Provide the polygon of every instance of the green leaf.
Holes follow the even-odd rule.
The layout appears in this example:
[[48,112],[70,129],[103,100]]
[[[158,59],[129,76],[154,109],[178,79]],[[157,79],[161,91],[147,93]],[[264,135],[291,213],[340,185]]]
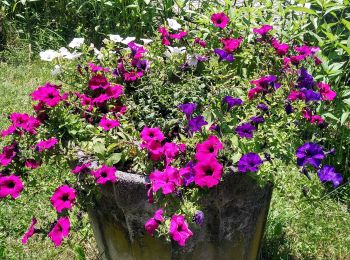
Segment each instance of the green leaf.
[[307,13],[311,15],[317,15],[317,14],[314,10],[304,7],[294,6],[290,6],[286,8],[287,12],[294,11],[300,12]]
[[93,148],[95,153],[98,154],[104,154],[106,150],[105,145],[104,143],[98,142],[94,144],[94,148]]
[[147,6],[150,2],[150,0],[144,0],[144,1]]
[[324,15],[326,15],[331,12],[337,10],[343,9],[346,7],[342,5],[337,5],[335,6],[334,6],[328,9],[327,10]]
[[347,119],[350,113],[350,112],[344,112],[341,117],[340,123],[342,124],[340,125],[343,125]]
[[74,248],[74,252],[77,260],[85,260],[86,258],[84,251],[84,250],[81,246],[77,245]]
[[118,163],[121,159],[122,155],[121,153],[113,153],[107,160],[107,165],[111,166]]
[[341,19],[342,22],[349,31],[350,31],[350,22],[344,19]]

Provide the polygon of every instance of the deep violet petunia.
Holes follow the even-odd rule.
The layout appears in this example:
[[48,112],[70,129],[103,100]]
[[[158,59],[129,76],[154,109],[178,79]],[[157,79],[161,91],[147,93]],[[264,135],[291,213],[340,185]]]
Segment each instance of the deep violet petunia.
[[184,216],[182,215],[173,215],[170,222],[170,226],[169,233],[173,240],[177,242],[181,247],[185,246],[185,244],[188,238],[190,238],[193,234],[189,228]]
[[55,225],[49,233],[48,235],[50,239],[51,239],[55,246],[56,247],[60,246],[62,244],[63,238],[68,237],[70,230],[70,221],[68,217],[63,217],[59,218]]
[[227,51],[226,52],[231,54],[233,52],[237,49],[238,49],[243,39],[244,38],[237,38],[239,39],[233,38],[225,38],[220,40],[223,45],[223,50]]
[[305,68],[301,68],[299,72],[299,76],[297,80],[297,86],[298,88],[302,88],[311,89],[315,84],[314,80],[311,74],[309,74]]
[[216,13],[211,15],[211,20],[214,25],[214,26],[218,27],[222,29],[226,27],[229,21],[229,18],[224,14],[226,13],[221,12],[220,13]]
[[336,96],[336,92],[331,89],[329,85],[323,82],[319,82],[316,84],[320,91],[320,94],[322,98],[322,100],[330,100],[330,101],[334,100]]
[[0,199],[9,196],[15,199],[19,197],[21,192],[23,191],[24,187],[23,183],[20,177],[13,174],[9,175],[11,176],[0,176]]
[[265,120],[263,116],[259,115],[260,116],[254,116],[249,119],[252,121],[252,123],[257,124],[263,123]]
[[190,118],[193,113],[196,109],[197,108],[197,104],[195,103],[186,103],[178,105],[178,108],[185,114],[187,118]]
[[73,205],[74,205],[77,197],[76,190],[67,185],[60,185],[55,191],[50,200],[52,205],[58,213],[61,213],[63,209],[64,210],[66,209],[71,210]]
[[223,146],[219,139],[214,135],[210,135],[207,140],[201,143],[198,143],[196,147],[196,151],[195,158],[198,160],[213,158],[215,158],[217,155],[219,151],[223,149]]
[[253,134],[256,129],[251,123],[245,123],[241,125],[236,127],[235,132],[242,138],[246,138],[250,139],[253,138]]
[[339,186],[343,181],[343,176],[339,173],[336,172],[335,168],[329,165],[323,165],[321,169],[319,169],[317,173],[319,178],[321,182],[332,182],[334,187],[335,188]]
[[222,49],[216,49],[215,48],[214,53],[219,55],[219,62],[224,60],[229,62],[233,62],[234,60],[234,59],[233,55],[229,53]]
[[257,106],[258,109],[264,112],[269,110],[269,108],[266,104],[262,103],[259,103]]
[[198,116],[189,120],[188,124],[188,128],[191,133],[198,131],[202,131],[201,130],[203,126],[208,124],[205,120],[203,116]]
[[165,220],[162,214],[163,214],[163,210],[161,209],[159,209],[155,212],[154,217],[150,218],[145,224],[145,229],[149,235],[153,236],[154,232],[158,227],[161,222],[165,221]]
[[288,102],[285,106],[285,111],[287,115],[288,115],[294,112],[293,106],[289,103]]
[[132,65],[138,69],[139,70],[144,71],[148,71],[150,69],[151,63],[149,60],[143,59],[133,59],[132,61]]
[[272,30],[274,28],[270,25],[263,25],[259,28],[255,28],[254,27],[253,32],[260,35],[264,37],[265,36],[266,36],[268,32]]
[[304,88],[300,90],[304,95],[305,97],[305,101],[308,102],[313,101],[317,101],[321,100],[321,95],[320,93],[315,91],[311,89],[306,89]]
[[100,128],[101,126],[104,131],[109,131],[109,130],[117,127],[120,126],[120,122],[117,120],[107,119],[109,118],[104,117],[100,120],[99,124]]
[[217,185],[220,181],[223,171],[223,167],[215,158],[205,157],[200,157],[198,163],[194,166],[195,178],[195,184],[200,187],[205,188],[203,187],[211,188]]
[[227,109],[229,110],[234,107],[236,106],[240,106],[244,103],[242,99],[238,98],[234,98],[231,96],[225,96],[222,101],[222,103],[227,105]]
[[295,154],[297,158],[297,164],[304,167],[308,164],[316,168],[318,168],[325,157],[325,155],[322,149],[318,144],[310,142],[307,142],[301,146],[297,149]]
[[198,225],[202,225],[204,222],[205,217],[203,212],[199,210],[197,211],[196,211],[193,217],[193,221]]
[[23,236],[21,242],[22,244],[26,244],[29,238],[33,236],[35,232],[36,231],[35,226],[37,222],[36,218],[34,217],[33,217],[30,225],[28,229]]
[[156,192],[161,189],[163,194],[166,195],[174,192],[177,186],[181,186],[182,184],[182,179],[180,178],[179,171],[175,168],[169,166],[168,165],[163,172],[161,172],[157,170],[151,173],[149,178],[152,184],[153,191]]
[[194,182],[195,173],[194,175],[193,165],[192,167],[187,166],[185,167],[180,169],[179,172],[179,173],[183,180],[185,186],[189,186],[190,184]]
[[114,183],[115,183],[117,179],[116,176],[116,171],[117,171],[115,167],[111,167],[106,165],[102,165],[100,168],[94,171],[91,171],[91,173],[95,178],[96,182],[103,185],[109,182]]
[[252,153],[248,153],[242,156],[238,162],[238,171],[242,173],[251,172],[257,172],[261,164],[263,164],[263,162],[259,155],[251,152]]
[[36,145],[36,149],[40,152],[44,152],[43,151],[52,149],[58,142],[57,138],[54,137],[46,140],[39,141]]

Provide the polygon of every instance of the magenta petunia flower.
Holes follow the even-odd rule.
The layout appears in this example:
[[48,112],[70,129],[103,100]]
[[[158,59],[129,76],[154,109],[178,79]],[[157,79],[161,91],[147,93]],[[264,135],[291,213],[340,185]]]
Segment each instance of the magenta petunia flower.
[[36,231],[35,226],[37,222],[37,221],[35,217],[33,217],[30,225],[28,229],[23,236],[21,242],[23,243],[21,244],[26,244],[29,238],[33,236],[35,232]]
[[102,72],[110,72],[110,69],[109,68],[105,68],[101,66],[99,66],[93,63],[88,63],[88,67],[92,70],[90,71],[94,73],[101,71]]
[[251,172],[257,172],[261,164],[263,164],[263,162],[258,154],[254,153],[248,153],[244,155],[243,155],[238,162],[238,171],[242,173]]
[[223,51],[224,49],[227,53],[231,53],[237,49],[238,49],[243,39],[241,38],[236,39],[234,38],[225,38],[220,40],[223,45]]
[[169,233],[173,240],[177,242],[180,246],[185,246],[185,244],[188,238],[190,238],[193,234],[189,228],[184,216],[182,215],[173,215],[171,219]]
[[35,159],[27,159],[25,162],[25,167],[31,169],[36,169],[41,165],[40,161],[36,161]]
[[44,150],[48,150],[53,148],[58,142],[57,138],[49,138],[51,139],[43,140],[41,141],[36,144],[36,148],[39,152],[43,152]]
[[123,92],[123,86],[118,84],[117,84],[110,86],[105,89],[106,94],[110,97],[116,99],[118,99],[121,94],[122,96]]
[[332,182],[334,187],[335,188],[339,186],[343,181],[343,176],[335,171],[335,168],[329,165],[323,165],[321,169],[319,169],[317,173],[319,178],[321,182]]
[[211,188],[217,185],[220,181],[223,171],[223,167],[215,158],[202,155],[204,156],[198,158],[199,162],[194,166],[195,178],[195,184],[203,188],[205,187],[210,188]]
[[70,230],[70,221],[68,217],[61,217],[61,219],[60,217],[51,231],[50,231],[48,235],[56,247],[60,246],[62,244],[63,238],[68,237]]
[[318,144],[310,142],[307,142],[301,146],[297,149],[295,154],[297,159],[297,164],[304,167],[308,164],[314,167],[314,168],[318,168],[320,165],[325,156],[325,155],[322,149]]
[[90,169],[89,168],[91,164],[89,163],[85,163],[81,165],[77,165],[74,169],[73,168],[71,172],[74,174],[80,174],[90,172]]
[[110,167],[106,165],[104,165],[95,171],[91,171],[91,173],[95,178],[97,183],[103,185],[109,182],[115,183],[117,179],[116,176],[116,168],[114,167]]
[[236,127],[235,132],[242,138],[246,138],[250,139],[253,138],[253,134],[256,129],[251,123],[245,123],[241,125]]
[[277,39],[273,38],[272,41],[272,45],[273,47],[276,51],[277,55],[282,56],[286,55],[287,54],[289,49],[289,45],[285,43],[280,43]]
[[292,101],[299,100],[305,100],[305,98],[306,98],[304,93],[299,91],[291,90],[291,91],[288,97],[288,100]]
[[166,162],[166,166],[167,166],[171,163],[170,162],[174,160],[179,153],[179,147],[176,143],[168,142],[164,144],[163,149],[165,157]]
[[296,46],[295,45],[294,50],[301,55],[306,56],[313,56],[316,52],[320,51],[320,48],[315,46],[310,46],[305,45],[301,46]]
[[206,46],[206,42],[205,41],[200,39],[201,38],[196,37],[194,41],[194,43],[198,44],[202,47],[205,48]]
[[329,85],[323,82],[318,82],[317,85],[318,89],[319,88],[322,99],[323,100],[330,100],[330,101],[334,100],[336,96],[336,92],[331,89]]
[[62,99],[58,90],[60,88],[59,87],[55,85],[50,83],[46,83],[45,85],[40,87],[32,93],[31,92],[32,100],[36,100],[40,102],[49,107],[55,107]]
[[153,140],[148,143],[142,146],[146,148],[149,153],[150,157],[151,160],[156,161],[160,160],[164,154],[164,148],[160,141],[156,140]]
[[304,55],[296,55],[294,56],[290,56],[290,62],[294,65],[299,65],[300,62],[305,59],[306,56]]
[[144,56],[142,55],[148,51],[141,45],[139,45],[132,41],[133,42],[128,43],[128,47],[130,48],[131,52],[131,56],[135,59],[140,59]]
[[99,107],[103,107],[104,106],[106,101],[108,101],[111,97],[109,95],[105,94],[100,94],[100,95],[92,99],[93,104],[94,104]]
[[18,198],[23,190],[24,188],[24,186],[20,178],[20,177],[17,176],[13,174],[9,176],[0,176],[0,198],[4,198],[9,195],[10,196],[14,199]]
[[15,126],[11,125],[5,130],[1,131],[1,134],[2,138],[7,137],[5,136],[11,135],[16,132],[17,128]]
[[73,205],[75,204],[76,198],[77,197],[76,190],[67,185],[62,185],[56,189],[50,200],[52,202],[51,203],[58,213],[61,213],[63,209],[64,210],[66,209],[71,210]]
[[325,121],[321,116],[313,114],[311,110],[312,109],[306,108],[302,111],[303,113],[303,117],[311,123],[313,124],[316,123],[318,125],[322,125],[324,122]]
[[158,209],[155,213],[154,217],[150,218],[145,224],[145,229],[149,235],[153,236],[155,230],[158,228],[159,224],[165,220],[162,214],[163,214],[163,210],[162,209]]
[[253,87],[255,88],[251,88],[248,92],[248,98],[250,101],[254,99],[259,93],[263,93],[265,90],[261,87]]
[[259,28],[255,28],[254,27],[253,32],[260,35],[264,37],[265,36],[266,36],[268,32],[272,30],[274,28],[270,25],[263,25]]
[[182,185],[182,179],[180,178],[179,171],[175,168],[169,166],[168,165],[163,172],[161,172],[157,170],[151,173],[149,178],[152,184],[153,191],[156,192],[161,189],[163,194],[166,195],[174,192],[176,187]]
[[165,139],[164,135],[158,127],[156,128],[150,128],[146,126],[145,126],[141,132],[140,135],[141,139],[146,143],[148,143],[155,140],[160,142],[164,140]]
[[214,25],[214,26],[218,27],[222,29],[226,27],[229,21],[229,18],[224,14],[226,13],[221,12],[219,13],[212,14],[211,19],[211,20]]
[[261,79],[253,80],[252,80],[249,82],[259,88],[261,88],[267,91],[270,86],[274,88],[275,90],[279,88],[281,84],[277,83],[277,77],[274,75],[268,75],[263,77],[259,78]]
[[214,135],[210,135],[207,140],[201,143],[197,144],[196,148],[196,152],[195,157],[197,160],[202,160],[203,158],[207,159],[216,157],[219,151],[223,149],[223,146],[219,139]]
[[189,120],[188,124],[188,128],[191,133],[198,131],[202,131],[201,130],[203,126],[208,124],[204,119],[204,117],[202,116],[198,116]]
[[109,130],[114,128],[120,126],[120,124],[118,120],[114,120],[108,119],[105,117],[104,117],[100,120],[99,124],[100,128],[101,126],[104,131],[109,131]]
[[176,39],[180,40],[184,38],[187,34],[187,32],[185,31],[181,31],[175,34],[169,34],[169,37],[172,39]]
[[102,89],[106,89],[110,84],[105,76],[101,75],[102,74],[98,74],[91,77],[88,83],[89,88],[92,90],[96,90],[102,88]]
[[0,165],[2,166],[6,166],[10,164],[15,157],[16,157],[18,148],[16,143],[12,143],[11,145],[3,147],[2,152],[0,155]]
[[12,127],[19,128],[31,134],[36,134],[36,130],[40,125],[41,124],[39,120],[32,116],[30,116],[27,114],[16,113],[12,113],[10,116],[10,119],[12,123]]

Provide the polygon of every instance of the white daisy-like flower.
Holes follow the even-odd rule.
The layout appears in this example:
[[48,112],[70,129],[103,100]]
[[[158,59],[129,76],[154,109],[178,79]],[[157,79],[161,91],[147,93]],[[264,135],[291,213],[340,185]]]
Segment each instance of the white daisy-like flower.
[[51,49],[49,49],[44,51],[43,51],[39,53],[39,55],[41,59],[41,60],[46,61],[51,61],[60,55],[59,54],[58,52]]
[[78,48],[82,46],[84,42],[84,38],[75,38],[69,43],[68,47],[73,48]]

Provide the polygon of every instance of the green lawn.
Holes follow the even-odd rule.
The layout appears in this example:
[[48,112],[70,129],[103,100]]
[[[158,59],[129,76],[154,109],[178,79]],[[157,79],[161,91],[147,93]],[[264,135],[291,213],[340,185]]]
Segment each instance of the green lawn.
[[[280,174],[276,179],[271,208],[267,225],[267,231],[261,259],[350,259],[350,220],[349,209],[344,205],[325,195],[324,189],[315,177],[311,182],[300,174],[294,166],[289,169],[281,169]],[[39,225],[55,219],[55,212],[48,201],[53,191],[64,179],[64,174],[51,166],[45,166],[31,174],[31,180],[20,198],[15,201],[7,200],[0,201],[0,259],[75,259],[96,259],[98,255],[94,239],[89,224],[75,232],[71,232],[71,239],[65,241],[60,248],[55,248],[49,240],[36,235],[24,247],[20,242],[21,237],[27,228],[33,215],[37,217]],[[12,65],[0,63],[0,109],[1,113],[0,122],[1,129],[7,126],[7,114],[16,111],[29,111],[31,102],[28,94],[39,85],[51,80],[50,67],[46,64],[36,60],[30,64]],[[78,225],[77,219],[73,217],[73,228]],[[86,215],[82,223],[88,223]],[[305,196],[303,190],[309,190]]]

